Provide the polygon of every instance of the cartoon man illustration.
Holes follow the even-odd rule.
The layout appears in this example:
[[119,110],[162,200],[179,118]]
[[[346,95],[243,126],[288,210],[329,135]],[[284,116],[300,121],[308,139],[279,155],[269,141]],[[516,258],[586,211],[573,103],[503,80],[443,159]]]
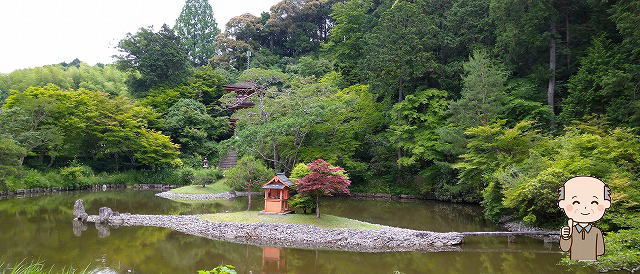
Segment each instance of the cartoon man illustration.
[[604,241],[601,230],[592,224],[602,218],[605,212],[611,205],[610,188],[603,182],[597,178],[585,176],[580,176],[569,179],[559,190],[559,207],[563,209],[568,218],[568,226],[561,229],[560,247],[562,251],[569,252],[571,260],[595,260],[605,252]]

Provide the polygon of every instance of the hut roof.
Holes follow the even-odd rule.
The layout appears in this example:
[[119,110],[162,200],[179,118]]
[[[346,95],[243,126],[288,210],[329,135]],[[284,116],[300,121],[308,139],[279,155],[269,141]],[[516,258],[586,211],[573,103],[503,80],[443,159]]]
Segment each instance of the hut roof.
[[284,175],[286,174],[282,173],[277,173],[277,175],[276,176],[284,183],[288,186],[293,186],[294,184],[295,183],[291,182],[289,178]]
[[284,188],[293,186],[294,184],[290,179],[286,177],[284,173],[277,173],[277,175],[261,188],[266,189],[284,189]]

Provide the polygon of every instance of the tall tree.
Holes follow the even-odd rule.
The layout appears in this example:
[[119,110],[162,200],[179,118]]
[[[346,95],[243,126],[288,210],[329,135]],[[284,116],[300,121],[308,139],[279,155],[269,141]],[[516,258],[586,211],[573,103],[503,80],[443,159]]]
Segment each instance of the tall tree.
[[220,32],[214,17],[212,8],[208,0],[186,0],[180,15],[177,20],[174,29],[177,34],[188,51],[189,58],[194,66],[199,66],[206,65],[209,59],[216,54],[217,47],[215,38]]
[[414,93],[417,87],[424,85],[429,86],[434,78],[433,73],[437,71],[439,67],[434,57],[433,47],[436,43],[436,33],[432,30],[436,28],[435,24],[424,11],[424,5],[405,1],[396,1],[392,7],[382,12],[379,22],[368,37],[366,66],[369,71],[369,80],[372,90],[390,103],[403,101],[405,96]]
[[348,81],[352,83],[359,83],[364,81],[366,77],[366,67],[363,66],[363,60],[366,55],[365,46],[366,40],[366,36],[369,31],[374,17],[369,12],[373,5],[373,0],[352,0],[334,4],[331,16],[336,22],[335,26],[330,29],[328,40],[323,46],[335,60],[337,68],[340,72],[344,74]]
[[119,42],[118,47],[121,54],[115,56],[117,66],[121,69],[130,71],[139,72],[139,75],[135,74],[131,74],[128,83],[131,91],[133,95],[141,96],[148,90],[153,87],[163,84],[176,84],[181,82],[190,75],[191,70],[187,53],[178,36],[176,36],[173,30],[164,24],[159,31],[155,32],[150,28],[142,28],[135,34],[128,33],[124,39]]
[[489,57],[485,51],[475,51],[467,63],[463,65],[465,74],[463,77],[464,87],[462,91],[462,98],[456,101],[451,103],[450,108],[451,115],[450,120],[451,122],[464,127],[472,127],[482,125],[486,125],[492,120],[496,119],[503,109],[505,86],[508,74],[501,65]]

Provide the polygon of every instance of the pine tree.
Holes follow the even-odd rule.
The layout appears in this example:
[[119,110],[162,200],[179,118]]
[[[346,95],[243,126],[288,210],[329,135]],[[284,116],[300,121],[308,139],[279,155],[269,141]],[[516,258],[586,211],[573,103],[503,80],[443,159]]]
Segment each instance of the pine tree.
[[180,37],[188,52],[189,57],[193,64],[197,66],[201,66],[207,64],[209,59],[215,55],[217,47],[215,43],[215,38],[220,32],[214,17],[212,8],[207,0],[187,0],[177,20],[174,28],[176,33]]

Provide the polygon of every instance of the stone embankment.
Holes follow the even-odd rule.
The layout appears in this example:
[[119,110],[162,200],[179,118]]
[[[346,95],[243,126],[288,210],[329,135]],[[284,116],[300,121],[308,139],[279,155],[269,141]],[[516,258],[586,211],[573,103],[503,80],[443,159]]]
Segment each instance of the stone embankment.
[[513,216],[506,216],[501,218],[498,222],[498,224],[508,231],[515,232],[515,231],[522,232],[549,233],[546,235],[530,235],[529,237],[540,239],[544,240],[545,243],[555,243],[559,242],[560,238],[559,234],[559,230],[550,230],[537,227],[530,226],[525,224],[521,221],[514,220]]
[[309,225],[257,223],[229,223],[213,222],[201,219],[202,215],[139,215],[113,212],[107,208],[100,208],[100,215],[87,215],[80,199],[74,207],[74,231],[77,235],[87,229],[82,220],[95,223],[101,237],[109,236],[109,230],[104,227],[133,226],[145,226],[169,228],[187,234],[218,240],[263,246],[326,249],[367,252],[410,251],[455,251],[460,249],[457,245],[462,243],[463,236],[458,232],[442,233],[405,229],[380,225],[380,230],[342,229],[321,228]]
[[251,193],[252,196],[262,195],[263,193],[259,192],[238,192],[232,191],[223,193],[213,194],[180,194],[167,191],[167,192],[156,193],[156,196],[173,200],[192,201],[198,201],[221,200],[225,200],[232,199],[243,196],[247,196]]
[[165,191],[179,187],[178,185],[156,184],[143,184],[125,185],[106,184],[102,185],[96,185],[74,188],[53,187],[47,188],[18,189],[14,191],[8,190],[0,190],[0,199],[12,197],[16,196],[20,198],[23,197],[34,197],[54,193],[76,191],[97,191],[118,190],[123,189],[146,190],[158,190]]

